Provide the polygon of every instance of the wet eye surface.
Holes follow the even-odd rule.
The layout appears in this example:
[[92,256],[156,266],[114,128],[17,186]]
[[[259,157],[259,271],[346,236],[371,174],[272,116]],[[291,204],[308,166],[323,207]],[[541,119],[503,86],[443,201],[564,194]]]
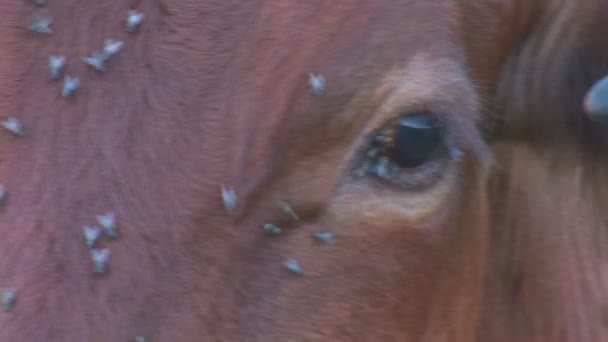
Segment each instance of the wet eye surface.
[[433,115],[425,113],[420,113],[403,117],[397,120],[394,130],[392,146],[389,146],[388,155],[389,159],[399,166],[405,168],[411,168],[418,167],[436,156],[440,151],[444,143],[444,129],[441,123]]
[[436,114],[429,112],[418,112],[401,116],[373,134],[365,145],[355,164],[353,175],[357,177],[371,177],[392,185],[403,186],[408,189],[415,190],[430,186],[439,180],[449,165],[459,154],[457,149],[449,143],[448,131],[442,121]]

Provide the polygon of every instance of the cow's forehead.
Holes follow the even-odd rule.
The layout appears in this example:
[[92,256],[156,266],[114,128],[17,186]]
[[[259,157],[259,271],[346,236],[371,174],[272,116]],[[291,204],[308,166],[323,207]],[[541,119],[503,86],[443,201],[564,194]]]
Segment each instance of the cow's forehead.
[[[422,52],[437,56],[461,57],[458,50],[458,20],[452,19],[459,14],[451,1],[412,1],[395,4],[388,2],[365,1],[357,3],[291,3],[281,4],[270,2],[255,10],[251,22],[244,25],[248,28],[240,40],[235,67],[240,73],[245,69],[255,76],[268,76],[277,80],[298,72],[310,70],[335,69],[336,77],[343,73],[355,80],[366,81],[389,68],[405,64],[411,55]],[[349,85],[337,83],[343,87]]]

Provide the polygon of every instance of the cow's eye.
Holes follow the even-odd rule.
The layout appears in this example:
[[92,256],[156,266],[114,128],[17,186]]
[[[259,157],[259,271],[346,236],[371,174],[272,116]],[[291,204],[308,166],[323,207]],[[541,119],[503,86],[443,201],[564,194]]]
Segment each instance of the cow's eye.
[[367,143],[356,163],[353,175],[360,177],[369,176],[396,184],[419,187],[429,186],[441,176],[451,156],[455,156],[455,149],[448,143],[446,128],[442,121],[437,115],[430,112],[419,112],[405,115],[393,121],[379,131],[374,133]]
[[417,113],[419,114],[408,115],[398,119],[394,127],[393,140],[387,150],[389,159],[402,168],[412,168],[417,167],[434,158],[441,150],[444,145],[444,129],[439,120],[431,114],[425,113]]

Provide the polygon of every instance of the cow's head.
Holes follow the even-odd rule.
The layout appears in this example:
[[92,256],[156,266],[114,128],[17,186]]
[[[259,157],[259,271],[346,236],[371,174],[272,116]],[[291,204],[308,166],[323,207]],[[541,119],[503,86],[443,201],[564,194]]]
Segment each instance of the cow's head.
[[[2,15],[0,75],[4,91],[0,108],[22,119],[25,136],[2,135],[0,181],[8,191],[0,217],[0,287],[14,291],[17,299],[10,312],[0,312],[0,341],[120,341],[142,334],[154,341],[355,341],[596,341],[603,335],[607,318],[603,271],[607,236],[602,206],[607,182],[603,123],[587,119],[581,105],[586,92],[608,69],[601,25],[608,10],[606,1],[367,1],[171,1],[136,5],[146,19],[134,33],[121,30],[128,6],[114,1],[85,6],[73,1],[48,4],[46,9],[54,18],[54,34],[44,38],[15,29],[35,9],[22,4],[0,5]],[[48,79],[47,56],[65,54],[68,62],[62,72],[78,76],[82,85],[73,95],[61,97],[61,86]],[[95,223],[97,214],[115,212],[119,236],[98,238],[92,255],[81,227]],[[125,43],[101,72],[80,61],[111,36]],[[104,248],[111,250],[107,269],[99,268]]]

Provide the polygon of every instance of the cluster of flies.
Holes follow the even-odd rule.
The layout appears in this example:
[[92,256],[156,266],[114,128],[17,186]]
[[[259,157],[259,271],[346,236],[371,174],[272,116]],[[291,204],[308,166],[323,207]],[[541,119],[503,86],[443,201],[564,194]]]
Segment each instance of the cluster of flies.
[[[223,204],[226,211],[230,216],[235,213],[237,205],[237,196],[234,189],[225,186],[221,186],[221,195]],[[324,76],[320,74],[311,73],[309,75],[309,87],[310,91],[313,96],[320,96],[324,90],[326,82]],[[299,216],[293,208],[286,202],[281,200],[277,202],[277,206],[283,213],[294,221],[299,220]],[[303,275],[304,271],[298,261],[292,258],[288,258],[283,264],[286,269],[295,274]],[[318,241],[326,243],[333,243],[335,239],[335,234],[331,232],[317,232],[312,234],[312,238]],[[283,229],[277,225],[272,223],[265,223],[262,228],[263,233],[270,236],[282,234]]]
[[[112,212],[97,216],[98,226],[86,226],[82,228],[86,244],[90,249],[95,273],[104,273],[111,253],[108,248],[100,249],[93,248],[101,234],[102,228],[108,237],[115,238],[117,234],[115,218]],[[107,62],[122,49],[124,42],[109,38],[104,41],[103,48],[89,56],[82,59],[84,63],[99,71],[105,71]],[[66,57],[61,55],[53,55],[48,57],[49,75],[52,80],[59,80],[67,61]],[[143,21],[144,15],[136,10],[128,10],[125,22],[125,31],[130,32],[135,32]],[[35,18],[28,28],[31,31],[42,34],[53,34],[51,27],[53,20],[48,18]],[[17,118],[10,115],[2,124],[4,128],[16,136],[23,136],[25,132],[23,125]],[[66,75],[63,82],[62,96],[68,98],[79,88],[81,83],[78,78]],[[3,297],[4,309],[12,305],[5,304],[12,302],[10,294]],[[6,196],[6,190],[4,186],[0,186],[0,203]],[[35,0],[36,6],[46,6],[46,0]]]
[[109,262],[110,254],[110,248],[96,248],[96,246],[103,233],[110,239],[114,239],[118,237],[118,233],[115,214],[111,212],[110,212],[97,216],[97,225],[87,225],[83,226],[83,235],[86,245],[90,250],[90,255],[93,266],[94,273],[104,274],[106,270]]
[[[89,249],[94,273],[104,273],[108,266],[110,255],[110,248],[95,248],[103,233],[111,239],[118,237],[115,213],[110,212],[97,216],[97,225],[83,226],[83,234],[86,245]],[[107,64],[113,56],[117,54],[123,47],[123,42],[111,38],[105,40],[103,48],[89,56],[82,59],[84,63],[99,71],[105,71]],[[48,58],[49,75],[52,80],[59,80],[67,62],[66,56],[53,55]],[[28,30],[40,34],[49,35],[53,33],[51,26],[54,20],[48,18],[35,18],[29,26]],[[142,22],[145,15],[135,10],[128,10],[125,22],[125,31],[130,32],[135,32]],[[1,298],[1,306],[4,311],[12,311],[17,302],[16,292],[12,289],[2,289]],[[24,136],[25,132],[23,125],[17,118],[10,116],[1,124],[5,129],[16,136]],[[66,75],[64,79],[61,95],[66,98],[70,96],[80,87],[81,83],[78,78]],[[6,201],[7,191],[4,186],[0,184],[0,205]],[[45,6],[48,0],[33,0],[37,6]],[[142,336],[136,336],[135,342],[146,342],[146,338]]]
[[[102,49],[94,52],[89,56],[82,58],[83,62],[98,71],[105,71],[110,60],[114,56],[122,49],[124,42],[111,38],[107,38],[104,42]],[[59,80],[64,69],[67,63],[67,58],[62,55],[50,55],[48,59],[49,75],[52,80]],[[54,20],[47,18],[35,18],[28,28],[32,32],[49,35],[53,33],[51,26]],[[70,75],[66,75],[63,80],[63,84],[61,93],[64,98],[70,97],[73,94],[80,88],[81,82],[79,78]],[[135,32],[143,21],[144,17],[143,13],[133,10],[128,10],[125,22],[125,30],[128,32]],[[16,117],[10,116],[2,123],[3,127],[16,136],[23,136],[25,133],[23,125]],[[41,6],[46,5],[46,0],[36,0],[36,5]]]
[[[83,227],[83,235],[86,245],[89,249],[94,272],[101,274],[105,272],[109,263],[110,253],[110,248],[95,248],[102,235],[102,232],[108,237],[112,239],[117,238],[118,234],[115,215],[112,211],[101,215],[97,215],[97,225],[87,225]],[[16,304],[17,298],[14,290],[10,289],[4,289],[2,292],[2,307],[4,311],[11,311]],[[7,192],[4,187],[0,185],[0,191],[3,195],[2,200]]]
[[[115,215],[110,212],[96,217],[98,225],[87,225],[83,227],[83,234],[86,246],[90,249],[90,254],[93,265],[93,272],[98,273],[104,273],[108,266],[110,254],[109,248],[95,248],[103,232],[108,238],[116,238],[118,234]],[[94,69],[102,72],[106,70],[108,61],[122,49],[123,42],[111,38],[107,38],[101,51],[96,51],[91,55],[83,58],[82,61]],[[236,212],[237,204],[237,195],[233,188],[221,186],[221,196],[225,211],[231,216]],[[52,80],[58,80],[67,62],[66,57],[59,55],[49,56],[49,75]],[[320,96],[324,90],[326,82],[322,74],[309,73],[309,86],[312,96]],[[53,34],[51,27],[53,20],[46,18],[39,18],[34,20],[29,27],[31,31],[42,34]],[[134,10],[129,10],[125,23],[125,31],[134,32],[139,26],[143,20],[143,14]],[[81,86],[78,78],[66,75],[63,83],[62,96],[67,98]],[[17,136],[24,136],[24,130],[19,120],[10,116],[3,124],[6,129]],[[2,292],[2,306],[5,311],[11,311],[17,301],[14,291],[7,289]],[[299,216],[291,206],[284,201],[279,201],[277,205],[283,213],[295,221],[299,220]],[[303,275],[304,271],[298,262],[292,258],[288,258],[283,264],[286,269],[296,274]],[[334,242],[335,234],[331,232],[316,232],[312,236],[315,240],[329,243]],[[263,232],[268,235],[279,235],[283,229],[272,223],[266,223],[263,227]],[[0,203],[5,199],[6,189],[0,185]],[[146,338],[142,336],[136,336],[135,342],[146,342]],[[46,0],[34,0],[37,5],[42,6],[46,5]]]
[[[82,61],[94,69],[102,72],[106,70],[108,62],[122,49],[124,43],[113,38],[107,38],[104,42],[103,48],[99,51],[95,51],[89,56],[82,58]],[[66,57],[61,55],[53,55],[48,57],[49,73],[51,80],[59,80],[61,76],[62,71],[66,65],[67,61]],[[51,26],[54,20],[47,18],[35,18],[29,26],[29,30],[36,33],[48,35],[53,33]],[[125,22],[125,30],[128,32],[135,32],[144,19],[143,13],[133,10],[128,10]],[[63,81],[63,85],[61,93],[63,97],[67,98],[73,94],[80,88],[81,84],[80,79],[66,74]]]

